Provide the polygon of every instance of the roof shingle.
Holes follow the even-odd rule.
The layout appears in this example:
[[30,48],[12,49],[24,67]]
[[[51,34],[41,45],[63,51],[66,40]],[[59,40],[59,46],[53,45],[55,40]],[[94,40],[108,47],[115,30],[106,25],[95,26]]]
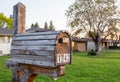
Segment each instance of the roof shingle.
[[0,35],[12,35],[12,30],[8,30],[7,28],[0,28]]

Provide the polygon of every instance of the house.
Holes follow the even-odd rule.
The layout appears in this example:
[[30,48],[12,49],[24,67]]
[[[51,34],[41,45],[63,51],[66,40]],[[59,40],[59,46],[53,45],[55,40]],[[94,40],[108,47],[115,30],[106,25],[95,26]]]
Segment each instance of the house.
[[87,39],[82,39],[76,38],[72,38],[72,46],[73,44],[72,48],[73,46],[73,51],[82,51],[80,52],[84,51],[87,51]]
[[85,51],[95,50],[95,44],[91,39],[83,38],[72,38],[73,50],[74,51],[84,52]]
[[[86,51],[95,50],[95,42],[93,40],[85,38],[72,38],[72,43],[73,51],[77,51],[82,52]],[[105,39],[107,40],[102,40],[100,47],[100,51],[101,49],[102,51],[108,49],[110,45],[111,47],[113,44],[112,40]]]
[[[113,34],[115,35],[108,34],[110,35],[107,35],[107,33],[103,33],[102,38],[106,38],[101,41],[105,43],[105,47],[107,45],[113,46],[117,45],[115,46],[120,46],[120,29],[115,33]],[[106,35],[108,36],[104,36]]]
[[12,39],[12,30],[8,30],[7,28],[0,28],[0,56],[3,55],[10,54],[10,51]]

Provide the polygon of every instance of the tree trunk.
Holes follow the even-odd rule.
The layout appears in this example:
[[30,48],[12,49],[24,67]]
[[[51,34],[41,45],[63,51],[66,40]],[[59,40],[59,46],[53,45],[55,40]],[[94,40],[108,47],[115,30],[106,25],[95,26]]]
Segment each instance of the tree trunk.
[[96,55],[100,55],[100,44],[101,40],[97,42],[95,42],[96,54]]
[[101,38],[101,34],[99,30],[97,33],[97,41],[95,41],[96,54],[96,55],[100,55],[100,50]]

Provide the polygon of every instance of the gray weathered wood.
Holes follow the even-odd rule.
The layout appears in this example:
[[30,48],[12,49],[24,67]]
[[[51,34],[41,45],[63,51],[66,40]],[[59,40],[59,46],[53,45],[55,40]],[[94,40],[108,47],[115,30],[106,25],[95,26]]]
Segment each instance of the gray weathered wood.
[[9,62],[12,61],[10,62],[15,62],[19,64],[21,63],[26,64],[28,64],[40,66],[43,67],[41,66],[46,67],[55,67],[55,66],[54,62],[46,61],[44,61],[40,60],[42,61],[29,60],[24,60],[20,59],[22,60],[18,59],[11,59],[13,60],[9,60]]
[[7,62],[7,67],[13,70],[11,71],[13,72],[12,75],[12,82],[33,82],[33,81],[37,74],[43,74],[53,78],[54,79],[59,77],[57,76],[61,76],[65,74],[65,66],[59,66],[52,68],[44,68],[39,66],[27,64],[19,64],[15,61],[13,60],[9,60],[9,62]]
[[38,45],[42,45],[40,44],[45,45],[52,45],[56,44],[55,40],[33,40],[35,41],[31,40],[33,41],[29,40],[31,41],[12,41],[12,45],[36,45],[34,44]]
[[23,46],[12,45],[11,48],[12,49],[27,50],[54,50],[55,48],[55,46],[27,46],[23,45]]
[[46,51],[42,50],[43,51],[39,50],[11,50],[11,55],[20,55],[18,54],[25,55],[33,55],[40,56],[38,55],[50,56],[48,55],[53,56],[54,56],[55,51],[53,50],[44,50]]
[[41,36],[26,36],[28,37],[24,36],[18,37],[13,37],[13,40],[41,40],[41,39],[45,40],[49,40],[57,38],[56,37],[56,35],[45,35]]
[[32,34],[32,36],[45,35],[57,35],[57,34],[61,32],[59,31],[48,31],[46,32],[42,32],[30,33],[17,34],[14,36],[31,36]]
[[28,60],[39,61],[43,61],[54,62],[54,57],[49,55],[47,56],[41,55],[37,56],[31,55],[13,55],[12,57],[13,59],[17,59],[20,60],[18,59],[24,60]]

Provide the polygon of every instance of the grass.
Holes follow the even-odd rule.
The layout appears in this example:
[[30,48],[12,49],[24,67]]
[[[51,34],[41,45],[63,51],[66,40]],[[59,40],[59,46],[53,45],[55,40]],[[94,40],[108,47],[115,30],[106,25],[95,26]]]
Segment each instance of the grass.
[[[101,56],[87,56],[87,53],[83,52],[84,53],[80,53],[76,52],[77,53],[73,53],[72,65],[66,65],[66,75],[61,77],[57,80],[55,81],[48,77],[47,76],[39,75],[37,77],[34,81],[35,82],[120,82],[120,52],[101,52]],[[9,56],[3,56],[1,57],[0,58],[0,82],[11,82],[11,71],[7,69],[6,70],[5,62],[8,58],[9,60]]]
[[11,77],[11,71],[6,68],[6,63],[5,63],[7,59],[11,58],[8,56],[0,56],[0,82],[12,82],[10,81]]

